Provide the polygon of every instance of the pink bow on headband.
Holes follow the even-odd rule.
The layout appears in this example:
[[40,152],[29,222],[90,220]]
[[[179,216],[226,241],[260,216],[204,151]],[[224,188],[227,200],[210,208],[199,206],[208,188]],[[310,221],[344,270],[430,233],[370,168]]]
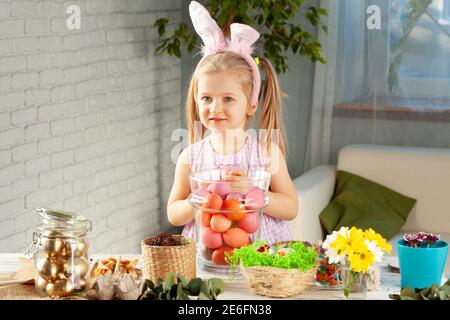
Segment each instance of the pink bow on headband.
[[234,23],[230,25],[230,40],[225,40],[222,30],[212,18],[206,8],[196,1],[191,1],[189,8],[190,16],[195,30],[201,38],[203,42],[202,52],[203,56],[202,61],[206,56],[223,51],[230,51],[241,55],[247,62],[251,68],[253,77],[253,87],[251,99],[251,105],[256,106],[258,102],[258,98],[260,87],[261,78],[257,64],[251,55],[253,50],[252,46],[258,39],[260,35],[256,30],[249,26],[244,24]]

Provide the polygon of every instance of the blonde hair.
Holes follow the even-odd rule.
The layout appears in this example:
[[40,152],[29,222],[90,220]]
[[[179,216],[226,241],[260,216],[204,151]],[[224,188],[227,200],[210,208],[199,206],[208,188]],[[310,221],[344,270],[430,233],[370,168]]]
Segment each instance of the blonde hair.
[[[200,132],[196,132],[195,123],[200,122],[196,101],[196,96],[198,88],[198,80],[201,74],[219,72],[233,72],[239,76],[243,90],[249,102],[252,90],[252,71],[245,59],[236,53],[225,51],[208,56],[202,61],[193,74],[190,83],[187,96],[186,107],[186,121],[188,129],[190,145],[195,143],[195,137],[203,137],[206,130],[202,124]],[[281,92],[276,74],[270,62],[263,58],[259,58],[260,64],[266,73],[266,78],[262,87],[262,107],[259,118],[259,129],[266,129],[266,134],[261,141],[270,154],[270,146],[272,142],[278,145],[284,156],[286,156],[285,136],[282,115]],[[275,136],[277,141],[273,141],[272,136],[277,132],[273,130],[278,130],[280,134]]]

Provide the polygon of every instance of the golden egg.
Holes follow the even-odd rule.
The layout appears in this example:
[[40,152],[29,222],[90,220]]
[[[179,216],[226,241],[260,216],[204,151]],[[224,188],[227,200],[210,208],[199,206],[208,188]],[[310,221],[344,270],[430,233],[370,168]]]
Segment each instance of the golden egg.
[[64,247],[62,248],[61,255],[64,259],[68,260],[72,257],[72,253],[71,242],[66,242]]
[[87,241],[88,240],[77,240],[76,243],[77,243],[76,256],[76,257],[83,258],[87,258],[88,254],[89,245]]
[[88,253],[89,245],[87,241],[88,240],[78,240],[74,241],[66,242],[66,244],[62,250],[62,253],[63,257],[67,258],[67,259],[76,257],[77,258],[88,258]]
[[55,280],[59,272],[59,268],[57,264],[52,261],[51,258],[42,257],[38,259],[37,258],[35,264],[36,270],[38,273],[44,280],[49,281]]
[[49,255],[53,256],[60,255],[65,245],[65,242],[62,240],[58,238],[54,239],[46,239],[46,240],[44,244],[44,249]]
[[75,258],[68,261],[67,262],[67,271],[71,276],[72,277],[77,277],[84,278],[88,272],[89,270],[89,264],[85,259],[81,258]]
[[53,297],[61,297],[69,295],[72,291],[72,290],[71,286],[68,286],[68,284],[66,280],[56,280],[56,281],[48,283],[46,288],[48,296]]
[[79,289],[83,290],[87,288],[87,280],[81,279],[79,280],[81,281],[79,281],[77,289]]
[[73,290],[80,291],[86,289],[87,285],[87,279],[83,278],[75,277],[76,278],[72,278],[68,281],[70,281],[72,286],[75,289]]
[[35,288],[37,293],[41,296],[46,296],[46,288],[47,284],[48,284],[46,280],[39,276],[36,276],[35,279]]
[[62,236],[62,233],[54,230],[46,230],[43,232],[43,236],[48,237],[52,237],[54,238]]
[[67,272],[68,264],[68,260],[65,259],[61,256],[57,256],[51,260],[56,266],[57,268],[58,274],[63,274]]

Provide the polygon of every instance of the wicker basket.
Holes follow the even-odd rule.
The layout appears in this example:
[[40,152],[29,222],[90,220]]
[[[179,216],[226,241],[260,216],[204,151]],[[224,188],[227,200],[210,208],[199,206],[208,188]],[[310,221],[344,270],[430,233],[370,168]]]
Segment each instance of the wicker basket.
[[301,293],[305,288],[313,282],[316,269],[315,266],[306,272],[303,272],[298,269],[289,269],[273,267],[263,267],[261,266],[245,267],[241,266],[242,272],[248,284],[253,292],[259,295],[277,298],[284,298]]
[[182,238],[183,245],[177,246],[152,246],[147,244],[148,238],[141,241],[142,260],[143,268],[143,275],[144,279],[149,279],[155,282],[159,277],[165,279],[168,272],[172,272],[175,278],[177,274],[181,275],[188,281],[196,276],[196,248],[195,241],[189,238],[186,238],[180,235],[174,235],[174,237]]

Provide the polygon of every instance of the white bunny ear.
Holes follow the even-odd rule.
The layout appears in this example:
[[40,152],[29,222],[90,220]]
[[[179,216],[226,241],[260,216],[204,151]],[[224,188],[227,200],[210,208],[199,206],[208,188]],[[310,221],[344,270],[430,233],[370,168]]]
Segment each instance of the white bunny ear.
[[230,25],[230,35],[231,41],[233,44],[247,47],[251,47],[258,39],[260,36],[259,32],[249,26],[244,24],[234,23]]
[[208,54],[213,52],[220,48],[224,45],[224,36],[222,31],[215,21],[211,17],[209,13],[204,6],[199,3],[195,1],[191,1],[189,8],[190,15],[194,28],[197,33],[201,38],[204,44],[203,50],[204,54]]

